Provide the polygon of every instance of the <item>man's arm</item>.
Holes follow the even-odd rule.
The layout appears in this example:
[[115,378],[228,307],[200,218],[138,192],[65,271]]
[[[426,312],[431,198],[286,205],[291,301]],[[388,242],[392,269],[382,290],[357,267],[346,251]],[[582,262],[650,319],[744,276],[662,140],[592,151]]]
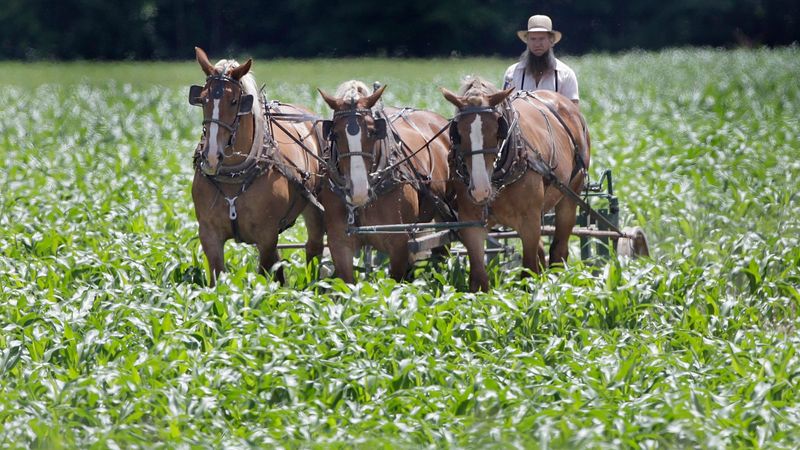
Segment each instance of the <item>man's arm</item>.
[[561,80],[560,93],[571,100],[571,101],[577,105],[579,105],[579,97],[578,82],[576,77],[573,71],[570,70],[565,73],[563,80]]

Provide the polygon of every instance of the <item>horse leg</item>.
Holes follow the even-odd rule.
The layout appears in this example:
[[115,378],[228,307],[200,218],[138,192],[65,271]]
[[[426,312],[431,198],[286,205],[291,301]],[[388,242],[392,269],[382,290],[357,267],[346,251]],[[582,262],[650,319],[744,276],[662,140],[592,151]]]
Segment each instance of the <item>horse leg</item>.
[[219,276],[224,270],[224,239],[209,230],[205,226],[201,226],[199,234],[202,247],[208,262],[209,270],[209,286],[214,287]]
[[470,266],[470,291],[474,292],[480,290],[488,292],[489,286],[485,263],[485,252],[484,243],[488,233],[484,227],[472,227],[461,230],[459,234],[462,242],[467,249]]
[[549,257],[549,261],[551,266],[555,264],[562,264],[566,262],[569,254],[569,239],[577,219],[576,214],[577,205],[575,201],[565,197],[555,206],[555,232],[550,246]]
[[306,226],[308,239],[305,246],[306,256],[306,262],[308,263],[316,257],[321,260],[324,248],[324,225],[322,212],[318,210],[315,206],[309,204],[302,213]]
[[[279,254],[277,249],[278,235],[277,230],[274,230],[274,235],[267,239],[260,241],[257,245],[259,252],[259,273],[266,276],[271,268],[279,261]],[[282,285],[285,281],[282,265],[274,272],[274,279],[279,281]]]
[[335,276],[341,279],[347,283],[353,284],[355,282],[353,260],[355,254],[355,250],[347,241],[336,243],[335,244],[333,238],[329,243],[331,255],[334,266]]
[[534,273],[540,273],[545,264],[543,247],[541,239],[541,212],[538,210],[533,210],[528,220],[524,221],[524,226],[520,226],[517,230],[521,240],[523,249],[523,258],[522,263],[524,268],[528,269]]
[[390,263],[390,268],[389,272],[391,277],[396,281],[403,281],[408,274],[409,266],[409,258],[410,256],[407,245],[406,236],[402,234],[402,238],[393,243],[389,253]]

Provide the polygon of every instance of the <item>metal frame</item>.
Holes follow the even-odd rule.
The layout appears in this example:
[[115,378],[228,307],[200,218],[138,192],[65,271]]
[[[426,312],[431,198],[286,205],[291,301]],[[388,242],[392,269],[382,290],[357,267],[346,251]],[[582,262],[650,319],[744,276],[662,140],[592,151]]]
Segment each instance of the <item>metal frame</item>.
[[[588,260],[594,258],[607,259],[610,255],[609,247],[616,246],[619,241],[626,240],[632,242],[639,240],[645,241],[644,248],[628,256],[649,255],[644,232],[639,228],[619,230],[619,200],[614,194],[612,173],[606,168],[597,182],[589,183],[585,186],[582,195],[591,211],[581,206],[578,213],[576,223],[571,235],[579,237],[581,260]],[[456,230],[471,227],[483,227],[486,223],[472,221],[470,222],[450,222],[397,224],[351,227],[350,232],[354,234],[411,234],[408,244],[410,252],[415,255],[415,259],[421,259],[429,255],[432,250],[458,240]],[[495,258],[502,254],[510,256],[516,253],[514,248],[503,241],[518,238],[517,232],[502,230],[489,232],[487,239],[486,253],[489,258]],[[553,213],[544,215],[542,229],[542,236],[552,236],[555,231]],[[297,243],[278,244],[278,249],[302,249],[305,244]],[[365,248],[364,257],[367,273],[371,270],[372,262],[381,258],[366,257],[369,250]],[[592,213],[602,215],[614,229],[594,217]],[[603,207],[595,208],[590,204],[599,200],[604,202]],[[465,253],[465,249],[458,249],[453,252],[459,254]]]

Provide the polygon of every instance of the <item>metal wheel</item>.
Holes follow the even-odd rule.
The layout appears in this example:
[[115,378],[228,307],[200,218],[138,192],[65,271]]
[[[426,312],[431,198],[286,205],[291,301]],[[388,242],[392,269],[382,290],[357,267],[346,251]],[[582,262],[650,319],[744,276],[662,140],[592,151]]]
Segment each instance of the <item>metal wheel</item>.
[[621,230],[627,237],[622,237],[617,240],[617,255],[630,258],[645,257],[650,256],[648,240],[642,228],[637,226],[638,227],[626,227]]

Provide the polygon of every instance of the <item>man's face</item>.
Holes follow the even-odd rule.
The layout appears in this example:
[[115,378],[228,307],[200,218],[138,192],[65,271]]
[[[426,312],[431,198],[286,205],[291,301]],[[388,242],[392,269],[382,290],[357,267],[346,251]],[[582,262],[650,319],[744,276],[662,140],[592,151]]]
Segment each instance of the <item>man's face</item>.
[[541,56],[548,52],[552,48],[553,44],[552,38],[548,32],[539,31],[535,32],[527,32],[527,46],[530,52],[537,56]]

